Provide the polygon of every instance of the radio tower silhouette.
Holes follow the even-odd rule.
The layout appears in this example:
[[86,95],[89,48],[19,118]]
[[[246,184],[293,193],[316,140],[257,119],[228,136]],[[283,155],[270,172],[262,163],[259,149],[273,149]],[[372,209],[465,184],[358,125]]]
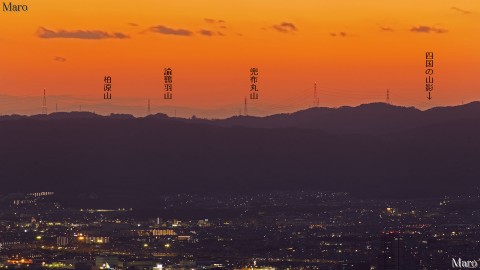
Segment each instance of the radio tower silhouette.
[[247,101],[247,99],[245,95],[244,104],[244,115],[247,116],[248,116],[248,112]]
[[47,108],[46,93],[46,89],[44,89],[43,103],[42,108],[42,114],[47,114]]
[[314,90],[313,103],[313,107],[318,107],[319,105],[319,99],[317,91],[317,85],[315,81],[314,86]]
[[386,103],[389,104],[390,104],[390,94],[389,89],[387,89],[386,96]]
[[152,114],[151,113],[150,99],[148,99],[147,114],[148,115]]

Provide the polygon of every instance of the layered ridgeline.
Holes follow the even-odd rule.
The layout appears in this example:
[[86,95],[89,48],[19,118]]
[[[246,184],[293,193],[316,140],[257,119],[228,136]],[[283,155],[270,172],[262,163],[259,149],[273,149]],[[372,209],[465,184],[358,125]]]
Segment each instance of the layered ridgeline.
[[22,116],[0,116],[0,181],[2,193],[47,190],[70,196],[92,192],[109,199],[113,197],[147,202],[158,194],[174,192],[202,192],[209,193],[301,189],[312,189],[351,192],[359,196],[390,197],[425,197],[471,193],[476,193],[480,178],[480,103],[471,103],[464,106],[435,108],[425,111],[376,103],[356,107],[328,108],[314,108],[290,114],[275,115],[267,117],[236,117],[220,120],[170,118],[161,114],[140,118],[124,115],[101,116],[89,113],[59,113],[26,117]]

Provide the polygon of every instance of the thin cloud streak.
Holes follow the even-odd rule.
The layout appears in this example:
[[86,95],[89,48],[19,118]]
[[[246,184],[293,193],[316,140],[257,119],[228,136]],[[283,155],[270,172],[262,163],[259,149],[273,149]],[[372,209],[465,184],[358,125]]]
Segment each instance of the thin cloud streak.
[[36,33],[37,37],[45,39],[59,38],[70,39],[85,39],[89,40],[112,39],[126,39],[130,37],[125,34],[119,32],[109,33],[104,31],[96,30],[60,30],[56,31],[48,29],[40,26]]
[[68,59],[61,57],[57,56],[52,60],[60,62],[66,62],[67,60]]
[[417,27],[413,27],[409,30],[412,32],[421,33],[435,33],[440,34],[448,32],[446,29],[433,27],[425,26],[419,26]]
[[466,10],[456,7],[451,7],[451,9],[464,14],[467,15],[473,13],[470,11]]
[[224,36],[224,34],[222,32],[218,31],[214,31],[202,29],[203,30],[198,31],[199,34],[205,36],[209,37],[216,36]]
[[386,32],[394,32],[394,30],[392,28],[380,26],[380,30]]
[[211,24],[221,24],[226,22],[223,20],[218,20],[207,18],[205,18],[204,21]]
[[297,31],[298,31],[298,29],[293,23],[287,22],[283,22],[277,25],[272,26],[272,28],[279,32],[284,33],[293,33]]
[[149,28],[150,31],[152,32],[161,34],[166,35],[185,36],[192,36],[193,34],[193,32],[189,30],[183,29],[176,29],[161,25],[157,25],[159,26],[154,26]]
[[345,32],[340,32],[338,33],[330,33],[330,36],[335,37],[347,37],[348,34]]

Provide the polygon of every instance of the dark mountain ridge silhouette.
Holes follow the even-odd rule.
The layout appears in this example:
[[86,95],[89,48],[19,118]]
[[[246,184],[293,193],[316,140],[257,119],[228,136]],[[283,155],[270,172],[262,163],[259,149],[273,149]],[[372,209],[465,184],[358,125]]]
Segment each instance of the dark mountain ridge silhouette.
[[142,118],[120,115],[104,117],[89,113],[61,113],[28,117],[0,117],[0,181],[2,193],[47,190],[56,191],[72,203],[81,202],[79,195],[95,191],[98,196],[97,203],[117,205],[124,204],[154,205],[158,194],[177,192],[215,193],[302,189],[312,189],[350,192],[358,196],[398,198],[440,196],[478,192],[480,171],[480,103],[476,102],[462,106],[437,108],[425,111],[382,104],[369,104],[356,107],[344,107],[336,109],[314,108],[291,114],[276,115],[268,117],[237,117],[219,120],[169,118],[161,114]]
[[465,105],[450,107],[437,107],[424,111],[419,110],[413,107],[405,107],[395,106],[384,103],[374,103],[366,104],[355,107],[341,107],[337,109],[329,108],[312,108],[300,111],[290,114],[281,114],[264,117],[233,117],[228,119],[215,121],[222,126],[239,126],[263,128],[294,127],[318,129],[337,134],[385,134],[396,132],[430,124],[451,120],[476,117],[480,115],[480,102],[473,102]]

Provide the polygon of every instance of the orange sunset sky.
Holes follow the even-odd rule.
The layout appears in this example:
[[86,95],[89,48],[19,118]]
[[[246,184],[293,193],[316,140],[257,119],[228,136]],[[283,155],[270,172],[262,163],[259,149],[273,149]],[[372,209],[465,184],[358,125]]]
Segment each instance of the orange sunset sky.
[[[180,116],[224,117],[239,113],[245,96],[249,94],[249,67],[259,67],[259,100],[248,100],[251,115],[264,115],[307,108],[312,105],[313,84],[316,80],[321,106],[332,107],[385,101],[386,89],[390,89],[392,103],[424,109],[434,106],[455,105],[480,99],[479,87],[476,81],[480,73],[480,0],[375,1],[365,0],[249,0],[237,1],[215,0],[144,0],[140,1],[38,0],[11,2],[28,5],[28,12],[0,12],[0,114],[37,114],[41,112],[43,89],[47,89],[49,112],[54,112],[56,103],[61,111],[78,110],[80,105],[86,110],[104,114],[119,113],[146,114],[147,98],[151,99],[153,113],[161,112],[172,114],[175,109]],[[434,51],[434,90],[430,101],[425,89],[425,51]],[[163,100],[163,70],[166,66],[173,68],[173,100]],[[112,77],[112,100],[103,100],[103,78],[106,74]]]

